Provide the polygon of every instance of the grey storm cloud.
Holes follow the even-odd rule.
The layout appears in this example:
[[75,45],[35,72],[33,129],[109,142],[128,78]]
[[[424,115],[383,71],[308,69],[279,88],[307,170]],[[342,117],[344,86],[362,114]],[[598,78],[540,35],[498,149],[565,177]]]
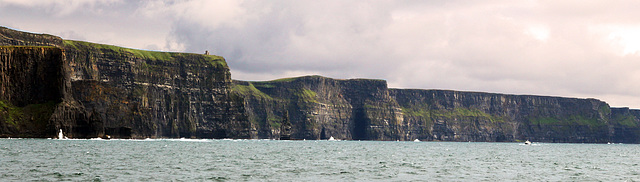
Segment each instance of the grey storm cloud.
[[360,1],[219,1],[204,0],[164,1],[83,0],[35,1],[0,0],[0,25],[24,30],[61,35],[65,38],[112,44],[135,48],[169,51],[182,51],[200,53],[208,50],[227,59],[234,79],[247,80],[262,80],[316,74],[337,78],[374,78],[387,80],[390,87],[409,88],[468,90],[517,94],[527,94],[598,98],[608,102],[613,106],[640,107],[640,61],[640,13],[634,9],[640,2],[632,1]]

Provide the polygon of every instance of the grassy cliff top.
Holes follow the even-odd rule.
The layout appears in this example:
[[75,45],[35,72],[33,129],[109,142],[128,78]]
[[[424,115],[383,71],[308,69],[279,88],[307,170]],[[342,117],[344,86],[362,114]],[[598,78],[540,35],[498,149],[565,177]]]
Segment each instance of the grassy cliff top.
[[291,77],[265,81],[247,81],[245,82],[258,83],[271,83],[288,82],[304,80],[317,79],[329,80],[344,81],[361,81],[359,80],[366,81],[379,81],[386,82],[386,80],[380,79],[367,79],[363,78],[345,79],[339,79],[321,76],[322,75],[306,75],[308,76]]
[[0,45],[13,45],[36,46],[60,46],[62,43],[62,39],[59,37],[53,35],[45,34],[32,33],[18,30],[10,28],[0,26]]
[[118,53],[127,54],[143,59],[158,61],[174,61],[176,57],[190,57],[197,56],[203,58],[202,60],[209,64],[214,65],[220,65],[227,66],[226,62],[223,57],[214,55],[209,55],[190,53],[169,52],[153,51],[144,50],[128,48],[121,47],[112,45],[93,43],[82,41],[68,40],[64,40],[64,45],[66,49],[87,50],[97,50],[102,52],[109,51]]

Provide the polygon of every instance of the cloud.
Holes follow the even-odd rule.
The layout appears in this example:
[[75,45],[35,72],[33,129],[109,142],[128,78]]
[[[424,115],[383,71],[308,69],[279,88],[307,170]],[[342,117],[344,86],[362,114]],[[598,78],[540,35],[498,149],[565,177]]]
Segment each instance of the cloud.
[[172,45],[167,39],[170,28],[170,22],[160,18],[142,16],[135,13],[137,8],[144,2],[133,1],[111,0],[86,1],[82,0],[43,1],[35,0],[31,1],[27,0],[22,1],[0,0],[0,24],[23,30],[58,35],[66,39],[81,40],[137,48],[154,48],[167,51],[183,51],[182,47]]
[[121,0],[94,0],[90,1],[84,0],[57,0],[53,1],[45,0],[0,0],[0,6],[15,6],[20,7],[35,8],[39,9],[44,10],[58,16],[70,15],[71,14],[80,11],[90,10],[95,13],[106,13],[102,7],[120,3],[123,1]]
[[0,1],[0,22],[17,26],[21,29],[43,31],[86,40],[140,48],[201,53],[207,50],[226,58],[231,68],[233,78],[245,80],[265,80],[311,74],[317,74],[338,78],[375,78],[388,80],[390,86],[404,88],[432,88],[510,93],[600,98],[614,105],[640,108],[640,72],[639,52],[640,48],[640,13],[635,9],[640,3],[636,1],[471,1],[309,1],[260,1],[256,0],[230,1],[189,0],[181,1],[45,1]]

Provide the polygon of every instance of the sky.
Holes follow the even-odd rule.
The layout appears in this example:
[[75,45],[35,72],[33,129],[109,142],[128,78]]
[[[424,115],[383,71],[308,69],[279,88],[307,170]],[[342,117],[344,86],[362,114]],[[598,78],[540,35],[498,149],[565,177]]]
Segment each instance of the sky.
[[80,40],[140,49],[164,51],[202,53],[206,50],[224,57],[230,67],[233,79],[258,81],[309,75],[320,75],[339,79],[360,78],[385,79],[391,88],[444,89],[512,94],[542,95],[600,99],[615,107],[640,108],[640,14],[640,1],[631,0],[603,1],[580,0],[546,1],[525,0],[479,1],[432,0],[428,1],[336,0],[313,1],[309,0],[245,0],[167,0],[151,1],[99,0],[0,0],[0,26],[33,32],[57,35],[65,39]]

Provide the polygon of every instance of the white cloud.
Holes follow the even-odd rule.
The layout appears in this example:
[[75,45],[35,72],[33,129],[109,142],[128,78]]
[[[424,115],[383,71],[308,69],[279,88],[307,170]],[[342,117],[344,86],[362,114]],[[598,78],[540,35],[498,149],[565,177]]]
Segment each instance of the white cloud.
[[637,54],[640,49],[640,23],[637,25],[618,25],[604,26],[605,31],[609,33],[607,37],[609,41],[618,46],[620,46],[619,49],[622,49],[621,53],[622,55],[633,54]]
[[527,34],[541,41],[546,41],[549,37],[550,31],[546,26],[540,25],[531,25],[533,26],[529,26],[529,28],[524,32]]
[[81,11],[85,11],[89,10],[95,13],[104,13],[102,6],[109,5],[117,4],[122,2],[122,0],[53,0],[55,1],[47,0],[0,0],[0,6],[15,6],[33,8],[43,9],[57,16],[64,16]]
[[148,18],[167,18],[175,20],[186,21],[212,28],[220,26],[232,26],[240,29],[250,17],[241,6],[244,1],[236,0],[220,0],[216,1],[206,0],[191,0],[189,1],[147,1],[141,8],[137,10],[138,14],[146,16]]

